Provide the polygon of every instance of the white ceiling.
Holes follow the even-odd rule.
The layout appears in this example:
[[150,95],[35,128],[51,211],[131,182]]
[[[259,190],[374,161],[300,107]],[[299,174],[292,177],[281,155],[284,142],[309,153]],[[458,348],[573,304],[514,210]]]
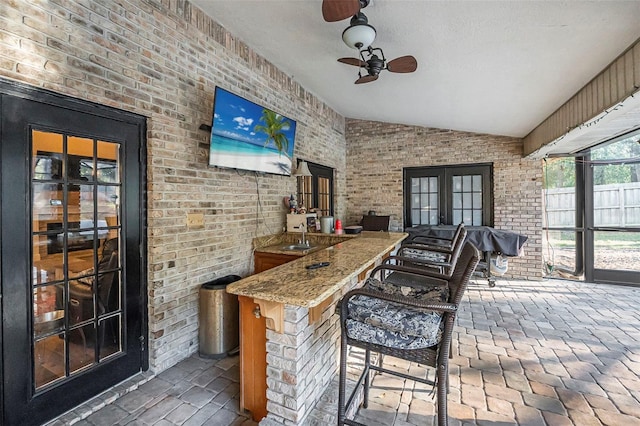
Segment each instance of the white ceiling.
[[349,22],[326,23],[322,17],[320,0],[191,0],[233,34],[345,117],[519,137],[525,136],[640,37],[640,1],[442,1],[374,0],[363,10],[378,33],[373,46],[382,48],[388,60],[408,54],[416,56],[419,70],[411,74],[394,74],[384,70],[377,81],[355,86],[358,68],[337,62],[339,57],[357,57],[357,52],[342,43],[341,34]]

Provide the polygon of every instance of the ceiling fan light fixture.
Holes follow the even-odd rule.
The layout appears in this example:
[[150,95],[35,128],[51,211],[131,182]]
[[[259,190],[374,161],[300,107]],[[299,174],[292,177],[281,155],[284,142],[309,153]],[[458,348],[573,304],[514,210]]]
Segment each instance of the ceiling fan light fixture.
[[368,18],[361,12],[360,12],[351,19],[350,26],[343,31],[342,38],[345,44],[351,48],[359,50],[368,48],[373,42],[376,36],[376,31],[374,27],[368,24]]

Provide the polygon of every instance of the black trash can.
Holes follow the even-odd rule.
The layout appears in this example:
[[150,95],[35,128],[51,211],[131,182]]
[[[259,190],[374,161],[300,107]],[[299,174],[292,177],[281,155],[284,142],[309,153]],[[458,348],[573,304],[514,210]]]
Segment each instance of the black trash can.
[[237,296],[226,292],[226,286],[242,278],[236,275],[229,275],[206,283],[201,286],[199,293],[199,355],[208,358],[225,358],[229,352],[237,348],[239,344],[239,309]]

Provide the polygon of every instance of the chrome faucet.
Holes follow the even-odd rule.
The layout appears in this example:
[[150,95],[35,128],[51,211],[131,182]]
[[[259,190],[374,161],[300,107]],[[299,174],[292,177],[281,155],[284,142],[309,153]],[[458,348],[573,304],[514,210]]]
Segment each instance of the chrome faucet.
[[301,242],[299,239],[299,244],[306,245],[304,246],[309,246],[309,242],[305,239],[306,228],[306,224],[302,223],[298,226],[294,228],[301,229],[302,234],[302,238]]

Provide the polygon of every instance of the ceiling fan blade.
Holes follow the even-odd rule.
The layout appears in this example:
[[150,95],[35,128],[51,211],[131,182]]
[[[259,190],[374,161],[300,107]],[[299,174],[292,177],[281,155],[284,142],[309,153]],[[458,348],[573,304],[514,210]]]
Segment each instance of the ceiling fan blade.
[[417,63],[416,59],[412,56],[408,55],[397,58],[387,63],[387,68],[390,72],[401,73],[408,73],[416,71],[417,67]]
[[360,4],[359,0],[323,0],[322,9],[324,20],[328,22],[337,22],[351,17],[357,14],[360,9]]
[[338,61],[339,62],[346,64],[365,68],[367,67],[367,63],[357,58],[339,58]]
[[378,75],[366,75],[362,77],[361,77],[355,81],[355,84],[359,84],[366,83],[374,81],[378,79]]

